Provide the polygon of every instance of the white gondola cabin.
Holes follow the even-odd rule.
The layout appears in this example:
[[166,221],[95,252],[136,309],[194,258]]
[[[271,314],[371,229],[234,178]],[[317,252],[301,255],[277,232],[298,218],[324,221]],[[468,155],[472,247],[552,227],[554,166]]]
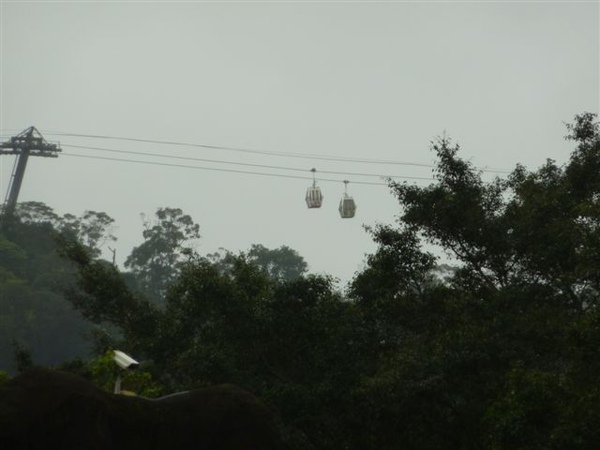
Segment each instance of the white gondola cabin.
[[316,184],[315,175],[316,169],[312,168],[311,171],[313,174],[313,184],[307,189],[305,198],[308,208],[319,208],[322,206],[323,198],[324,198],[319,187]]
[[345,191],[339,205],[339,213],[342,218],[354,218],[356,211],[356,204],[353,198],[347,194],[347,187],[348,181],[344,179],[345,187]]

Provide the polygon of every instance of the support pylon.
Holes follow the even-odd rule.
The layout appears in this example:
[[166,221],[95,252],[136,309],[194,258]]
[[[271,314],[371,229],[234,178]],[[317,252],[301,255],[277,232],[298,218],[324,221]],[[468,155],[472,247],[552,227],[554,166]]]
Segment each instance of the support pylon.
[[14,212],[29,156],[58,157],[58,152],[62,151],[58,144],[48,143],[36,128],[32,126],[17,135],[10,138],[10,140],[0,144],[0,155],[17,155],[17,161],[10,180],[7,195],[2,210],[2,219],[12,216]]

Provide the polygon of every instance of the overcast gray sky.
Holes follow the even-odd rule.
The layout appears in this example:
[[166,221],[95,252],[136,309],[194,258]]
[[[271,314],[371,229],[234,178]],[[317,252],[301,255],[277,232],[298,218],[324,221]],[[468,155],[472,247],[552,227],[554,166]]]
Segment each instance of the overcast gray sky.
[[[18,201],[43,201],[60,213],[82,214],[86,210],[104,211],[116,220],[117,256],[121,262],[142,239],[141,212],[151,216],[158,207],[180,207],[200,224],[202,237],[198,249],[203,255],[222,247],[233,251],[246,250],[255,242],[273,248],[288,244],[307,260],[311,270],[348,281],[375,247],[362,225],[393,222],[400,211],[396,201],[380,178],[355,174],[393,175],[424,186],[432,168],[378,161],[432,165],[431,140],[445,133],[462,146],[462,155],[480,168],[511,170],[518,162],[534,170],[548,158],[566,163],[573,145],[564,141],[564,124],[583,111],[599,112],[599,2],[53,2],[1,1],[1,67],[0,134],[3,140],[33,125],[49,140],[60,141],[63,151],[58,159],[30,158]],[[314,166],[326,199],[321,210],[308,210],[303,200],[308,184]],[[261,153],[59,135],[55,133],[132,138],[254,150]],[[337,209],[346,178],[358,208],[355,219],[340,219]],[[5,197],[13,166],[14,156],[1,156],[1,188]],[[161,165],[108,160],[97,157],[171,164]],[[171,157],[223,161],[227,164]],[[138,153],[160,154],[166,157],[148,157]],[[269,173],[260,175],[232,171]]]

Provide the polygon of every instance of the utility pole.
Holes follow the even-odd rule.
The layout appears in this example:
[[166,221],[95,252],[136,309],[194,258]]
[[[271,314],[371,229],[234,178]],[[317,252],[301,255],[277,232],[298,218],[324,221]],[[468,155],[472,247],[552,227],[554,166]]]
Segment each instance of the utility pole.
[[36,128],[31,126],[19,134],[10,138],[10,140],[0,144],[0,155],[18,155],[9,184],[8,191],[2,210],[2,220],[12,216],[14,212],[29,156],[58,157],[58,152],[62,151],[58,144],[52,144],[47,142]]

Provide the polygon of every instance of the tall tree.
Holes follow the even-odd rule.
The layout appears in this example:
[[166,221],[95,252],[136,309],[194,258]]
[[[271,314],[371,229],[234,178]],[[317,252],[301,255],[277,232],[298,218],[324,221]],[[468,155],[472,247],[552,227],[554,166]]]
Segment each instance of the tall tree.
[[53,208],[41,202],[33,201],[28,202],[22,202],[17,205],[17,213],[20,223],[34,225],[50,227],[56,232],[68,235],[73,239],[78,240],[84,244],[91,255],[97,257],[101,255],[103,245],[108,242],[116,241],[112,228],[114,221],[107,213],[88,210],[84,212],[82,216],[76,216],[70,213],[60,216],[54,212]]
[[[598,273],[600,201],[600,136],[594,114],[577,116],[569,137],[578,145],[565,167],[548,160],[538,171],[529,172],[519,165],[508,178],[485,183],[476,169],[458,156],[459,147],[443,138],[432,145],[438,159],[435,184],[425,187],[389,182],[402,207],[399,229],[381,228],[376,235],[380,245],[365,271],[355,279],[352,291],[361,305],[384,305],[376,323],[382,345],[390,334],[380,330],[393,330],[393,348],[378,359],[375,372],[364,380],[364,391],[374,401],[365,407],[377,421],[364,424],[373,447],[393,449],[393,442],[403,442],[405,448],[523,448],[593,448],[599,441],[597,408],[591,408],[590,398],[598,399],[598,391],[587,378],[595,368],[597,311],[600,290]],[[448,283],[424,285],[425,289],[406,289],[421,261],[429,260],[417,251],[422,242],[439,247],[457,260],[458,268]],[[409,272],[401,252],[390,250],[390,242],[410,256]],[[578,410],[578,405],[586,405],[588,416]]]
[[107,243],[116,241],[116,237],[112,233],[112,226],[114,219],[104,212],[89,211],[88,209],[81,217],[77,217],[70,214],[65,214],[59,224],[59,231],[64,234],[71,234],[72,237],[82,243],[93,257],[98,257],[101,255],[102,247]]
[[140,287],[155,301],[162,302],[168,286],[175,280],[182,262],[194,255],[195,251],[193,247],[194,241],[200,237],[198,224],[194,223],[193,219],[178,208],[159,208],[155,214],[155,220],[145,222],[143,234],[144,242],[133,249],[125,262],[125,266],[131,269],[136,276]]

